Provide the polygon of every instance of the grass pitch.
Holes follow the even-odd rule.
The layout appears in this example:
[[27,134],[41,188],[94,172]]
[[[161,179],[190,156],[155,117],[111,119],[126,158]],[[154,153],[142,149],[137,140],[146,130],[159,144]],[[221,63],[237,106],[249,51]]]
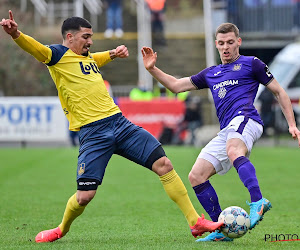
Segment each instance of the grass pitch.
[[[113,156],[107,169],[103,184],[98,190],[96,196],[83,213],[73,224],[69,233],[64,238],[52,243],[38,244],[34,242],[35,236],[39,231],[56,227],[60,222],[68,199],[76,190],[76,181],[77,149],[69,148],[52,148],[0,149],[0,188],[1,192],[0,211],[0,249],[156,249],[280,249],[300,249],[300,241],[276,242],[265,241],[266,235],[288,239],[288,234],[300,237],[300,208],[299,184],[300,152],[298,148],[269,148],[257,147],[252,151],[251,160],[256,167],[257,174],[263,195],[272,202],[273,208],[266,215],[263,221],[252,231],[243,237],[232,242],[222,242],[196,243],[189,230],[188,224],[178,208],[167,196],[158,178],[154,173],[118,156]],[[239,180],[236,170],[232,169],[226,176],[215,176],[210,180],[217,191],[222,208],[234,205],[240,206],[249,212],[249,208],[245,202],[249,197],[248,191]],[[190,147],[165,147],[168,156],[172,161],[176,170],[187,187],[191,200],[200,215],[204,209],[199,204],[189,183],[187,176],[200,150]]]

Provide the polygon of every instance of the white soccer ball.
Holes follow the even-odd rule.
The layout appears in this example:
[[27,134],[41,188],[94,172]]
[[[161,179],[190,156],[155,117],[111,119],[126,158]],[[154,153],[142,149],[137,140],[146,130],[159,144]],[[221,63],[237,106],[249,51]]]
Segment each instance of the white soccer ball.
[[230,238],[237,238],[241,237],[246,234],[250,226],[250,218],[246,211],[240,207],[236,206],[230,206],[222,211],[218,218],[218,221],[220,221],[224,222],[224,224],[221,228],[222,233],[226,236]]

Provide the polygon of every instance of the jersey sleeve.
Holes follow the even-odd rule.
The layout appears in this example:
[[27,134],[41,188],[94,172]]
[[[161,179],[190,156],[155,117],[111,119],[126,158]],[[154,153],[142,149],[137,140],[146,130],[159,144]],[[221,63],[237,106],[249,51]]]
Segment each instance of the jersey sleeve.
[[190,79],[192,83],[197,89],[201,89],[208,88],[208,87],[205,76],[206,76],[206,75],[209,70],[209,68],[207,68],[203,70],[198,73],[199,74],[193,75],[191,76]]
[[25,51],[30,54],[34,57],[39,61],[44,63],[48,63],[51,59],[52,55],[52,52],[50,48],[40,43],[33,38],[29,36],[24,34],[21,32],[20,36],[16,39],[13,40]]
[[50,45],[49,48],[50,48],[52,52],[52,56],[50,61],[47,63],[45,64],[48,66],[52,66],[59,62],[59,61],[63,56],[63,55],[70,49],[62,45],[58,44],[53,44],[55,45]]
[[110,58],[109,51],[106,51],[104,52],[91,53],[91,54],[93,58],[96,62],[98,67],[102,67],[103,66],[109,62],[110,62],[113,60]]
[[266,86],[271,82],[274,78],[270,71],[269,70],[268,66],[266,64],[256,57],[254,57],[252,63],[252,69],[255,79],[257,80],[262,84]]

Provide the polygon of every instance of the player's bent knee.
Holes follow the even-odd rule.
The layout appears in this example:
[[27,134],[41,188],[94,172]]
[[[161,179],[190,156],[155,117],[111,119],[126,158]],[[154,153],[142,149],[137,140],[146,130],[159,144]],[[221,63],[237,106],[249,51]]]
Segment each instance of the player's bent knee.
[[157,174],[160,176],[166,174],[172,170],[173,168],[171,161],[165,156],[156,161],[153,165],[152,170]]
[[100,186],[100,181],[98,180],[86,178],[82,178],[77,180],[77,200],[80,205],[87,205],[93,198],[95,195],[99,184]]
[[235,159],[237,154],[235,148],[232,148],[232,147],[228,149],[227,152],[228,157],[232,163],[232,159]]
[[188,178],[192,186],[195,186],[201,184],[201,180],[200,180],[199,176],[196,175],[191,171],[188,176]]
[[229,160],[230,160],[232,164],[234,160],[241,156],[245,156],[246,155],[248,150],[247,149],[246,145],[243,143],[242,143],[239,145],[231,143],[232,144],[227,145],[227,153]]
[[96,193],[96,190],[84,191],[82,191],[78,190],[77,193],[77,201],[79,205],[84,206],[88,204],[94,197]]
[[196,180],[196,176],[191,172],[193,171],[189,172],[188,178],[191,183],[195,181]]
[[191,170],[188,176],[188,178],[192,186],[196,186],[201,184],[208,180],[208,178],[207,174],[199,172],[196,175],[195,171]]

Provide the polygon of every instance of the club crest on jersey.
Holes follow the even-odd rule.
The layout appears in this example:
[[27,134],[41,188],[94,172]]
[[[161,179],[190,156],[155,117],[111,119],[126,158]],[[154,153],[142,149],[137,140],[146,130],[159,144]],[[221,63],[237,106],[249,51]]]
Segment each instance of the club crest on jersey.
[[84,75],[87,75],[91,73],[92,70],[95,73],[100,73],[100,71],[98,67],[95,63],[90,63],[85,65],[84,66],[82,62],[79,62],[81,70]]
[[242,65],[240,64],[235,64],[232,70],[234,71],[238,71],[241,70]]
[[85,171],[85,163],[81,163],[78,167],[78,175],[82,175]]

